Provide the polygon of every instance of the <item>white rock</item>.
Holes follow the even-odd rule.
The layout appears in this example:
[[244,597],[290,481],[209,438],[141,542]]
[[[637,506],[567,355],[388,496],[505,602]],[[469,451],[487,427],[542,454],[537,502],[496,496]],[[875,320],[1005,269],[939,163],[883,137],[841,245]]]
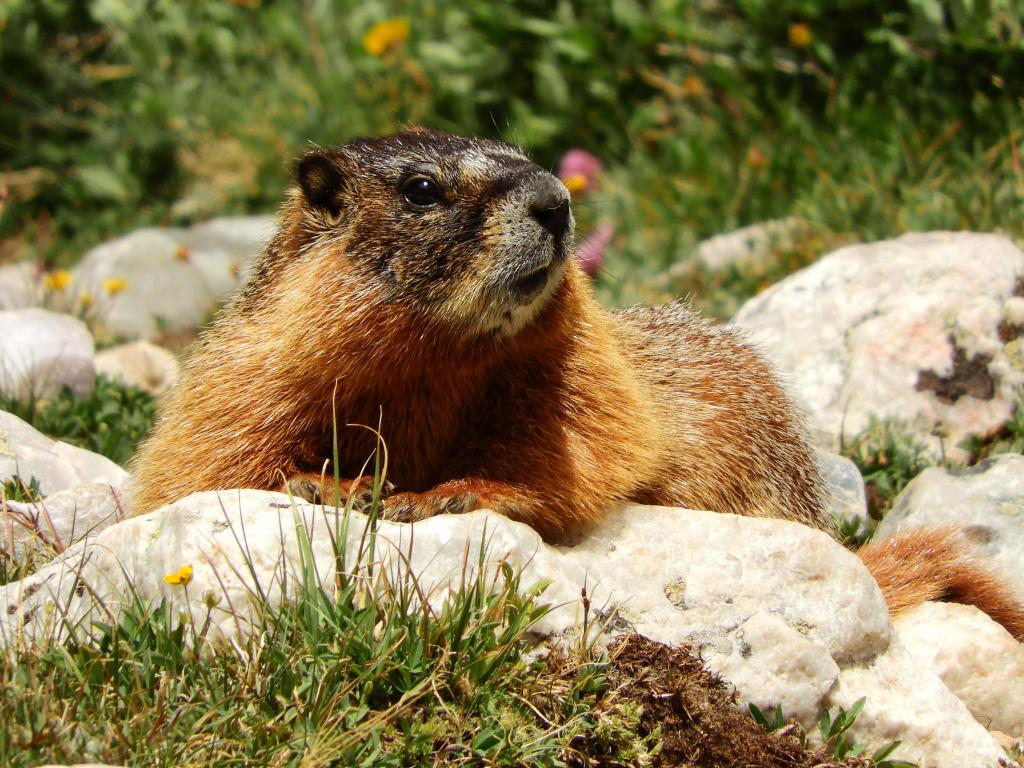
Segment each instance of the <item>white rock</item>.
[[1024,355],[1013,351],[1022,345],[1011,322],[1015,312],[1013,298],[1024,286],[1024,253],[1003,236],[965,233],[908,234],[895,240],[840,249],[747,301],[735,319],[793,381],[795,394],[803,401],[816,439],[824,447],[836,450],[841,434],[848,440],[867,427],[872,414],[908,421],[920,440],[939,452],[939,438],[931,434],[937,422],[948,432],[943,442],[948,456],[963,457],[956,445],[971,433],[986,434],[1006,423],[1015,405],[1017,388],[1024,383]]
[[[117,336],[127,338],[152,338],[161,330],[174,330],[197,327],[204,319],[217,296],[207,283],[201,271],[192,264],[176,230],[154,228],[139,230],[90,250],[72,272],[77,290],[89,292],[96,300],[95,311],[106,329]],[[105,286],[107,280],[124,280],[126,285],[121,292],[111,295]]]
[[93,338],[83,322],[73,317],[36,308],[0,311],[0,393],[20,399],[26,399],[33,394],[38,397],[51,397],[67,385],[76,395],[84,395],[91,391],[95,377]]
[[868,512],[864,480],[856,465],[849,459],[843,456],[818,449],[816,453],[820,471],[831,498],[830,512],[834,516],[850,519],[867,520]]
[[[522,570],[524,587],[545,579],[552,583],[541,599],[555,607],[535,629],[543,636],[570,634],[581,618],[579,595],[584,585],[597,618],[620,630],[631,627],[656,641],[698,644],[710,665],[739,686],[743,701],[782,702],[809,725],[822,706],[848,705],[868,694],[870,703],[853,731],[857,739],[879,745],[903,737],[900,756],[952,765],[990,764],[999,747],[932,673],[919,669],[890,643],[891,626],[880,592],[857,558],[825,535],[794,523],[674,509],[634,507],[616,511],[574,547],[547,547],[532,529],[490,513],[435,517],[412,526],[381,522],[377,544],[379,574],[410,568],[434,603],[476,567],[482,547],[489,573],[502,561]],[[327,532],[337,522],[333,512],[309,506],[293,507],[285,495],[245,490],[196,494],[151,514],[114,524],[20,582],[0,588],[0,638],[46,638],[55,631],[54,615],[65,615],[83,628],[104,615],[93,600],[97,595],[112,609],[127,596],[126,577],[145,601],[167,600],[172,613],[209,625],[208,636],[216,642],[242,641],[254,609],[255,579],[273,603],[298,592],[300,562],[296,520],[305,520],[318,577],[329,584],[335,557]],[[165,583],[163,577],[189,564],[194,572],[187,590]],[[366,519],[353,516],[347,550],[354,553]],[[946,737],[944,747],[929,728]],[[75,590],[82,579],[90,588]]]
[[712,237],[702,242],[697,246],[696,253],[697,260],[705,269],[718,271],[731,267],[747,267],[762,262],[771,252],[773,248],[788,247],[803,224],[799,219],[791,218],[765,221]]
[[740,625],[733,634],[737,644],[726,654],[718,655],[709,666],[735,687],[744,700],[768,711],[778,705],[790,717],[795,717],[804,724],[812,723],[819,713],[822,702],[839,679],[840,669],[823,644],[812,641],[777,615],[761,611],[755,614]]
[[172,386],[177,380],[180,368],[177,358],[171,352],[148,341],[142,340],[113,347],[97,353],[95,360],[97,372],[116,378],[154,394],[161,394]]
[[928,602],[914,608],[897,617],[895,624],[899,637],[913,658],[921,665],[934,671],[954,694],[967,706],[977,720],[989,728],[1009,734],[1024,734],[1024,645],[1017,641],[1001,626],[975,607],[953,603]]
[[972,716],[967,708],[934,673],[922,668],[908,652],[896,635],[888,649],[867,663],[844,668],[837,684],[825,702],[831,708],[842,707],[848,711],[863,696],[868,700],[849,733],[854,741],[867,744],[876,749],[898,740],[902,742],[891,758],[914,762],[921,768],[975,768],[1004,765],[1005,754],[997,741]]
[[105,457],[63,442],[50,439],[12,414],[0,410],[0,480],[16,475],[26,482],[34,476],[39,482],[41,490],[47,496],[83,483],[98,483],[120,487],[127,479],[127,472]]
[[37,265],[27,262],[16,263],[0,266],[0,311],[27,308],[39,305],[41,293],[38,282],[39,272]]
[[194,226],[181,232],[181,241],[189,249],[190,259],[203,274],[207,282],[216,293],[223,295],[233,290],[245,275],[248,268],[275,231],[276,221],[273,215],[220,217]]
[[961,528],[972,551],[984,564],[996,570],[1015,590],[1024,603],[1024,570],[1020,567],[1024,559],[1024,455],[1008,454],[992,457],[969,469],[928,468],[912,480],[900,495],[876,530],[875,539],[882,540],[916,527],[938,527],[953,525]]
[[[75,289],[88,291],[96,301],[95,312],[109,332],[124,338],[152,338],[160,331],[197,328],[215,307],[217,301],[236,288],[251,262],[273,231],[274,221],[270,216],[216,218],[188,229],[170,228],[143,229],[101,245],[88,252],[73,272]],[[110,296],[103,283],[110,279],[125,280],[126,286],[120,293]]]
[[36,503],[7,502],[7,518],[16,551],[33,541],[37,534],[59,551],[125,518],[119,488],[108,483],[83,483],[50,495]]

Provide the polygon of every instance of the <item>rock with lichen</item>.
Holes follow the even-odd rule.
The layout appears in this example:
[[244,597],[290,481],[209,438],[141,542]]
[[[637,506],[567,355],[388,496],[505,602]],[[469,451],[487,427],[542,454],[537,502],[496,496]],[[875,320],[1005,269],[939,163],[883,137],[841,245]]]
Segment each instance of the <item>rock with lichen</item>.
[[905,235],[894,240],[842,248],[774,285],[745,304],[734,321],[756,341],[792,383],[792,390],[805,407],[815,440],[833,450],[868,427],[872,415],[906,422],[919,440],[955,459],[966,455],[957,445],[971,434],[986,435],[998,429],[1011,417],[1024,381],[1024,253],[1005,237],[989,234],[935,232]]

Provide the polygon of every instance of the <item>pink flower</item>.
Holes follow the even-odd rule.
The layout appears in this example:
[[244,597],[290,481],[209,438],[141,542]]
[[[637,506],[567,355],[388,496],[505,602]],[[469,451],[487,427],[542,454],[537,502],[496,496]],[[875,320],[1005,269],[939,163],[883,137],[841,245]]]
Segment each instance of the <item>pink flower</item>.
[[571,149],[562,158],[559,170],[559,177],[574,196],[593,189],[604,170],[603,164],[596,156],[582,149]]
[[598,272],[604,263],[604,252],[614,235],[614,226],[608,222],[598,226],[596,230],[589,234],[577,248],[575,256],[582,269],[587,275],[592,276]]

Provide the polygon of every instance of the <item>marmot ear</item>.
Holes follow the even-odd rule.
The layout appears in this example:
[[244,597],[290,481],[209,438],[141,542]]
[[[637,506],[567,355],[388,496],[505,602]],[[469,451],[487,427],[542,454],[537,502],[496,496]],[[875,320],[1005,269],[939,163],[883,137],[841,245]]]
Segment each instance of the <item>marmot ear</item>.
[[296,177],[303,194],[310,205],[323,210],[333,216],[338,216],[343,205],[342,193],[347,181],[347,176],[344,159],[334,150],[317,149],[304,154],[296,164]]

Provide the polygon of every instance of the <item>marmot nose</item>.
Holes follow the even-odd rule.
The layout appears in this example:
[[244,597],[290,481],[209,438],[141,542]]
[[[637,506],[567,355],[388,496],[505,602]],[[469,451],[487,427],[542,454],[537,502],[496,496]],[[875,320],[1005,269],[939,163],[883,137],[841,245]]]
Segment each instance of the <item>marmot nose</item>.
[[542,176],[534,184],[533,194],[528,207],[530,216],[534,219],[558,241],[563,238],[568,228],[570,220],[570,212],[568,192],[558,180],[551,176]]

